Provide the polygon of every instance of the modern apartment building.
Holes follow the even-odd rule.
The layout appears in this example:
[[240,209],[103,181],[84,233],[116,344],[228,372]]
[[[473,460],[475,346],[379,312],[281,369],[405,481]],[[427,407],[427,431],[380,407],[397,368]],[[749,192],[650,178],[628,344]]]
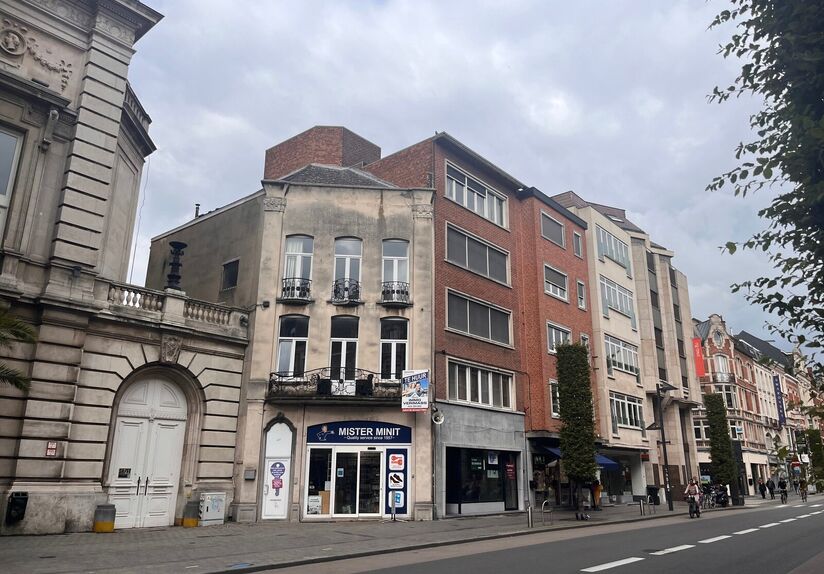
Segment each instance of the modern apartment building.
[[589,288],[591,300],[598,306],[592,313],[597,404],[604,405],[598,412],[598,428],[603,445],[600,452],[619,464],[619,468],[600,473],[608,495],[630,499],[645,496],[649,486],[661,487],[665,484],[663,450],[660,443],[660,424],[657,407],[659,383],[663,382],[676,388],[663,393],[662,408],[669,464],[669,481],[675,493],[697,470],[690,411],[699,395],[692,361],[687,355],[685,342],[691,339],[681,318],[689,315],[689,297],[686,277],[670,265],[674,253],[652,242],[646,233],[628,220],[623,209],[587,202],[572,191],[554,197],[563,205],[574,211],[588,223],[587,240],[592,247],[589,256]]
[[135,44],[162,16],[136,0],[78,1],[28,1],[0,2],[0,122],[0,305],[32,325],[38,342],[12,346],[0,361],[32,379],[26,392],[0,385],[0,534],[57,533],[90,530],[98,504],[116,505],[115,527],[169,526],[182,520],[184,505],[205,490],[233,499],[234,446],[246,336],[242,311],[190,299],[170,281],[170,289],[149,290],[125,284],[144,158],[156,149],[148,133],[150,120],[126,78]]
[[[402,412],[400,381],[405,370],[426,371],[432,369],[433,214],[431,189],[413,186],[399,187],[362,170],[342,165],[360,164],[379,158],[381,149],[344,128],[318,126],[266,151],[265,179],[261,190],[152,239],[147,285],[163,282],[164,261],[171,241],[185,241],[188,270],[181,284],[193,295],[250,309],[251,345],[244,374],[246,387],[239,432],[235,476],[239,491],[231,506],[236,521],[361,519],[397,515],[419,520],[432,519],[432,461],[430,412]],[[493,400],[511,400],[511,393],[498,385]]]

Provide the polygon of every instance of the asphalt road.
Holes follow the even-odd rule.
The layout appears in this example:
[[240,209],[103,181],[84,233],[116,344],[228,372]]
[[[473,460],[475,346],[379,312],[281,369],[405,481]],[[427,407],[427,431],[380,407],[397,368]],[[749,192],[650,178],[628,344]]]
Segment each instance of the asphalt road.
[[750,510],[738,510],[704,513],[701,518],[676,517],[622,525],[608,525],[576,530],[550,532],[527,536],[390,554],[271,571],[283,574],[343,574],[360,572],[418,574],[508,574],[522,572],[597,572],[642,574],[667,572],[688,573],[720,573],[757,572],[807,574],[824,572],[824,503],[813,500],[801,507],[795,498],[786,506],[768,506]]

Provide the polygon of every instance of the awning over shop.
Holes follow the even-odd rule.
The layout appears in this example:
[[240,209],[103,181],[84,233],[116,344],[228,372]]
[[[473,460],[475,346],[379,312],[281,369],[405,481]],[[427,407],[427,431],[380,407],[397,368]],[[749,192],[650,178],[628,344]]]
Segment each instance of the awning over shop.
[[[607,470],[620,470],[620,464],[607,457],[600,454],[596,453],[595,460],[598,467]],[[551,447],[541,446],[540,448],[549,454],[560,460],[563,456],[561,450],[556,447]]]

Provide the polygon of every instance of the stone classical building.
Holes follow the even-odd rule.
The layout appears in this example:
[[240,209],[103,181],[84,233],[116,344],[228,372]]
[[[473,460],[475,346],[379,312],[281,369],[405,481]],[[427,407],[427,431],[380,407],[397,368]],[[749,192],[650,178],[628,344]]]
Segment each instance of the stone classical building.
[[242,312],[229,307],[194,301],[179,289],[149,290],[125,284],[143,159],[155,149],[147,133],[150,121],[126,79],[135,44],[162,16],[136,0],[36,1],[0,2],[0,258],[0,303],[32,325],[38,337],[34,345],[17,344],[1,360],[32,378],[28,392],[0,386],[0,531],[5,534],[89,531],[97,504],[111,502],[117,506],[116,527],[165,526],[180,520],[185,504],[204,491],[223,493],[229,503],[233,498],[234,448],[246,338]]
[[152,239],[147,285],[162,285],[169,241],[185,241],[188,270],[182,285],[192,295],[213,301],[226,300],[250,309],[251,346],[245,372],[246,393],[243,399],[236,476],[238,491],[233,503],[233,518],[238,521],[277,519],[305,521],[388,516],[392,511],[391,498],[399,493],[394,510],[398,515],[418,520],[432,519],[432,460],[430,412],[402,412],[400,379],[405,370],[430,370],[432,357],[432,190],[424,187],[400,187],[351,166],[379,158],[381,149],[344,128],[317,126],[266,151],[264,189]]

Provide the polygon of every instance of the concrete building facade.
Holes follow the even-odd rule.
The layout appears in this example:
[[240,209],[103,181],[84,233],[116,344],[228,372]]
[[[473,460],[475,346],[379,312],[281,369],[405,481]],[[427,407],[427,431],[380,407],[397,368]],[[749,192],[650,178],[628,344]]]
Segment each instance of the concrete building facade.
[[0,530],[3,534],[44,533],[90,530],[96,505],[109,502],[116,506],[116,527],[168,525],[180,521],[185,504],[205,490],[233,499],[234,446],[246,336],[239,309],[191,300],[180,289],[150,290],[125,284],[143,159],[155,149],[147,133],[150,121],[126,79],[135,42],[162,17],[140,1],[55,2],[0,2],[0,161],[4,193],[0,213],[2,240],[1,303],[13,314],[32,324],[38,342],[15,345],[1,361],[32,379],[27,392],[0,386]]

